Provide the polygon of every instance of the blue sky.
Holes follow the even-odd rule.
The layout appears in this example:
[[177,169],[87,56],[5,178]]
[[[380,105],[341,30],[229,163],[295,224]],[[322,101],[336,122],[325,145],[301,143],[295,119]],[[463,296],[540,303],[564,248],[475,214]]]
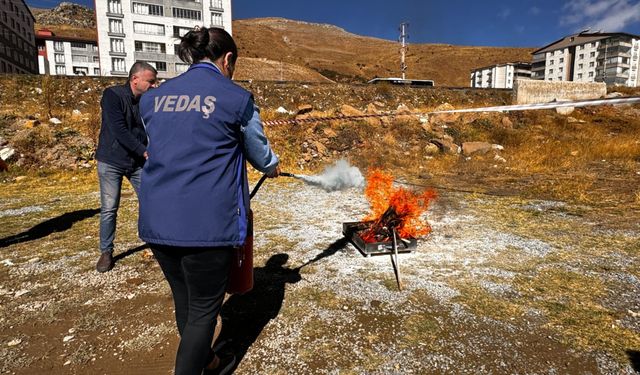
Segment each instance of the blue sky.
[[[488,0],[465,1],[461,0],[373,0],[339,1],[335,0],[313,1],[287,0],[233,0],[233,19],[263,17],[281,17],[312,22],[327,23],[341,27],[352,33],[394,40],[399,36],[398,26],[402,21],[409,22],[409,43],[441,43],[461,45],[537,47],[548,44],[564,36],[587,28],[612,32],[621,31],[640,35],[640,0],[514,0],[510,1]],[[60,0],[26,0],[28,5],[49,8],[57,5]],[[71,0],[77,3],[93,7],[93,0]]]

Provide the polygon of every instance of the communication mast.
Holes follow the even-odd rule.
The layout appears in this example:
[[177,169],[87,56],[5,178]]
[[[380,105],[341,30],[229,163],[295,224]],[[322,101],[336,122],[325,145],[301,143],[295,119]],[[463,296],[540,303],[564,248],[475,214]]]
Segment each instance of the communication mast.
[[408,35],[406,31],[408,27],[409,23],[407,22],[402,22],[399,29],[401,33],[399,40],[401,43],[400,53],[401,55],[401,62],[400,66],[403,80],[406,78],[405,75],[407,68],[405,61],[406,53],[408,49],[406,39],[408,39]]

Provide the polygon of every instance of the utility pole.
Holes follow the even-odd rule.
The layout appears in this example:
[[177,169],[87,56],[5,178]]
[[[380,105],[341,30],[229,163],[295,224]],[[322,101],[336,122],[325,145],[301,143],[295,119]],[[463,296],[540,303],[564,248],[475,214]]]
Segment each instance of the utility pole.
[[407,66],[405,62],[406,54],[408,48],[406,43],[406,39],[408,39],[408,35],[406,31],[409,24],[406,22],[402,22],[399,29],[401,33],[399,40],[401,43],[401,47],[400,51],[401,57],[401,65],[400,65],[402,77],[403,81],[405,79],[405,75],[407,68]]

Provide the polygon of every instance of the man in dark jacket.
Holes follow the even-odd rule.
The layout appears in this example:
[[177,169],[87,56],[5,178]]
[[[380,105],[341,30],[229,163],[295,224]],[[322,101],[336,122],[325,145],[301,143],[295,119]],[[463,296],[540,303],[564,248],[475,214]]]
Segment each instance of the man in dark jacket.
[[146,148],[147,144],[147,138],[138,108],[138,102],[141,95],[155,85],[157,72],[155,68],[146,62],[136,62],[130,69],[128,81],[123,85],[110,87],[104,90],[101,102],[102,116],[102,123],[96,155],[98,162],[98,170],[101,198],[100,229],[100,247],[101,255],[96,266],[97,272],[106,272],[112,269],[114,264],[113,255],[117,213],[119,205],[122,181],[124,177],[128,178],[137,195],[139,188],[142,168],[148,156]]

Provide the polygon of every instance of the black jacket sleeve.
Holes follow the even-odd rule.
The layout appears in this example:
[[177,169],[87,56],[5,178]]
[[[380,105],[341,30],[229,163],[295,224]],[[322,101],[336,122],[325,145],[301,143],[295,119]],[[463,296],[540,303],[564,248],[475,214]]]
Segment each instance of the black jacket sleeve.
[[120,97],[116,93],[111,90],[106,90],[103,95],[101,102],[101,106],[103,113],[103,126],[107,126],[114,137],[127,151],[132,152],[141,158],[146,150],[145,145],[132,135],[126,124],[125,115],[125,110],[124,106],[126,105]]

